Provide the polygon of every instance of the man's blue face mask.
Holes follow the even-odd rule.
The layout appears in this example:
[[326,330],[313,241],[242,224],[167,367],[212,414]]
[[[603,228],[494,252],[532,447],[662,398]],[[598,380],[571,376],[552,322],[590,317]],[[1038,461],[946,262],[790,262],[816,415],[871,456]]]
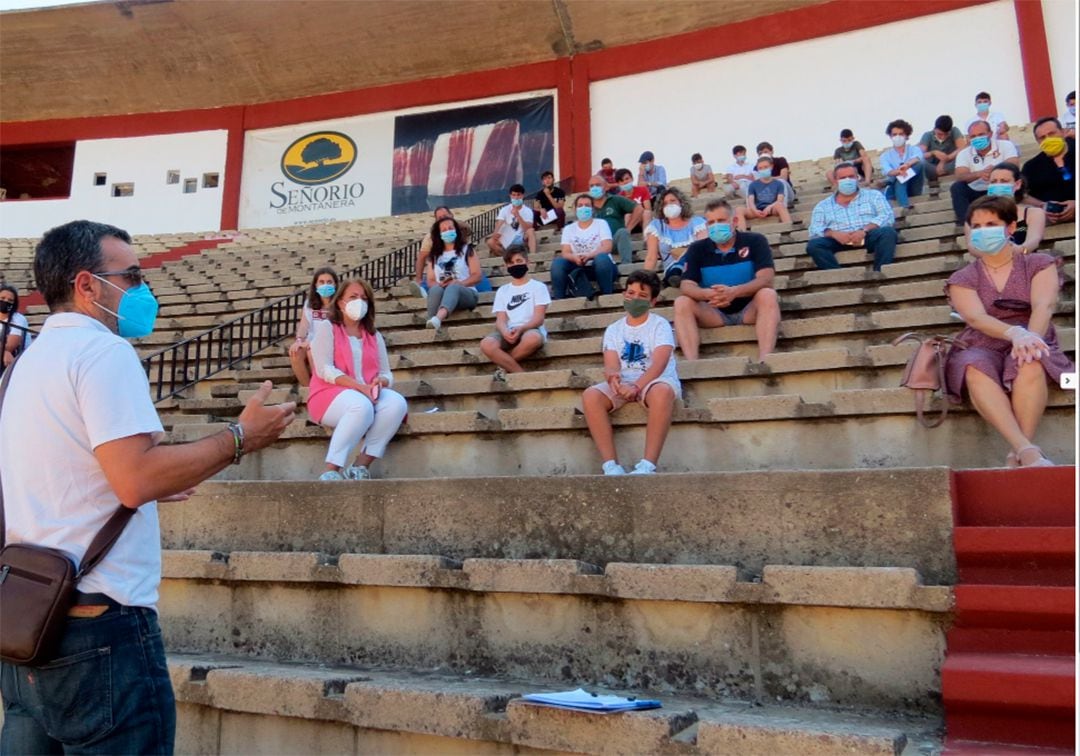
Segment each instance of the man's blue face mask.
[[157,300],[145,282],[140,283],[125,291],[97,273],[92,275],[107,284],[123,292],[116,313],[95,302],[98,307],[117,317],[119,336],[126,338],[142,338],[152,333],[159,307]]

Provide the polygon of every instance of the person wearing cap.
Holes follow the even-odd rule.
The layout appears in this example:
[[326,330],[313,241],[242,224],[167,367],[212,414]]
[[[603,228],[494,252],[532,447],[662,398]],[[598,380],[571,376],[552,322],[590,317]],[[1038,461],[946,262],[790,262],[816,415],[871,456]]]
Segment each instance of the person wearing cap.
[[639,183],[643,183],[649,190],[651,198],[655,199],[666,187],[667,180],[665,167],[655,163],[654,152],[646,150],[640,155],[638,177]]

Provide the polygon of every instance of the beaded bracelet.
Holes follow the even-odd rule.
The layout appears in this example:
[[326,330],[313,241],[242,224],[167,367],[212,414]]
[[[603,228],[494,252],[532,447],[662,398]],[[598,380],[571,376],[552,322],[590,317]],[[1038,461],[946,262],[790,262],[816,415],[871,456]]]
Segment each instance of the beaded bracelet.
[[237,423],[229,423],[227,427],[233,437],[235,450],[232,464],[238,465],[244,454],[244,432],[242,426]]

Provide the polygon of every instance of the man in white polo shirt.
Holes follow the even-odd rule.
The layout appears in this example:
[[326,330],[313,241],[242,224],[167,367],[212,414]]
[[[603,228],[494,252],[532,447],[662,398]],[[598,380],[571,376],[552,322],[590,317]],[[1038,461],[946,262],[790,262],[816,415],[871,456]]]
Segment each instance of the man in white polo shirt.
[[951,198],[957,225],[962,225],[966,217],[968,207],[972,201],[986,194],[989,183],[989,177],[994,167],[1003,162],[1009,162],[1019,167],[1019,154],[1014,144],[1007,140],[1000,140],[993,136],[990,125],[987,121],[975,119],[969,124],[967,130],[968,146],[957,153],[955,164],[955,181],[950,188]]
[[294,405],[262,406],[271,387],[266,382],[230,429],[186,445],[157,446],[163,430],[150,398],[148,381],[133,347],[123,338],[149,335],[158,310],[125,231],[104,224],[76,221],[50,230],[37,246],[34,262],[36,282],[51,311],[39,338],[13,366],[0,423],[0,465],[7,543],[28,543],[60,549],[78,564],[96,534],[120,505],[136,509],[111,551],[77,586],[78,595],[53,660],[39,667],[0,665],[0,686],[5,707],[0,753],[172,753],[175,732],[175,706],[155,610],[161,571],[157,499],[185,499],[195,485],[277,438],[294,416]]

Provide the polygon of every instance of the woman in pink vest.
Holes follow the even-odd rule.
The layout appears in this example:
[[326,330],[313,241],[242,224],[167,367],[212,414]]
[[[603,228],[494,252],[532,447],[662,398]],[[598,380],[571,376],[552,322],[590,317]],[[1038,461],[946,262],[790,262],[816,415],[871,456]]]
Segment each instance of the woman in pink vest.
[[[327,320],[316,320],[310,349],[314,369],[307,406],[311,420],[334,429],[326,459],[326,468],[319,480],[361,480],[371,478],[368,467],[372,461],[383,456],[387,445],[397,431],[407,412],[406,399],[391,389],[392,379],[384,338],[375,330],[373,293],[369,284],[362,280],[343,281],[328,307]],[[353,465],[346,467],[349,451],[364,441]]]

